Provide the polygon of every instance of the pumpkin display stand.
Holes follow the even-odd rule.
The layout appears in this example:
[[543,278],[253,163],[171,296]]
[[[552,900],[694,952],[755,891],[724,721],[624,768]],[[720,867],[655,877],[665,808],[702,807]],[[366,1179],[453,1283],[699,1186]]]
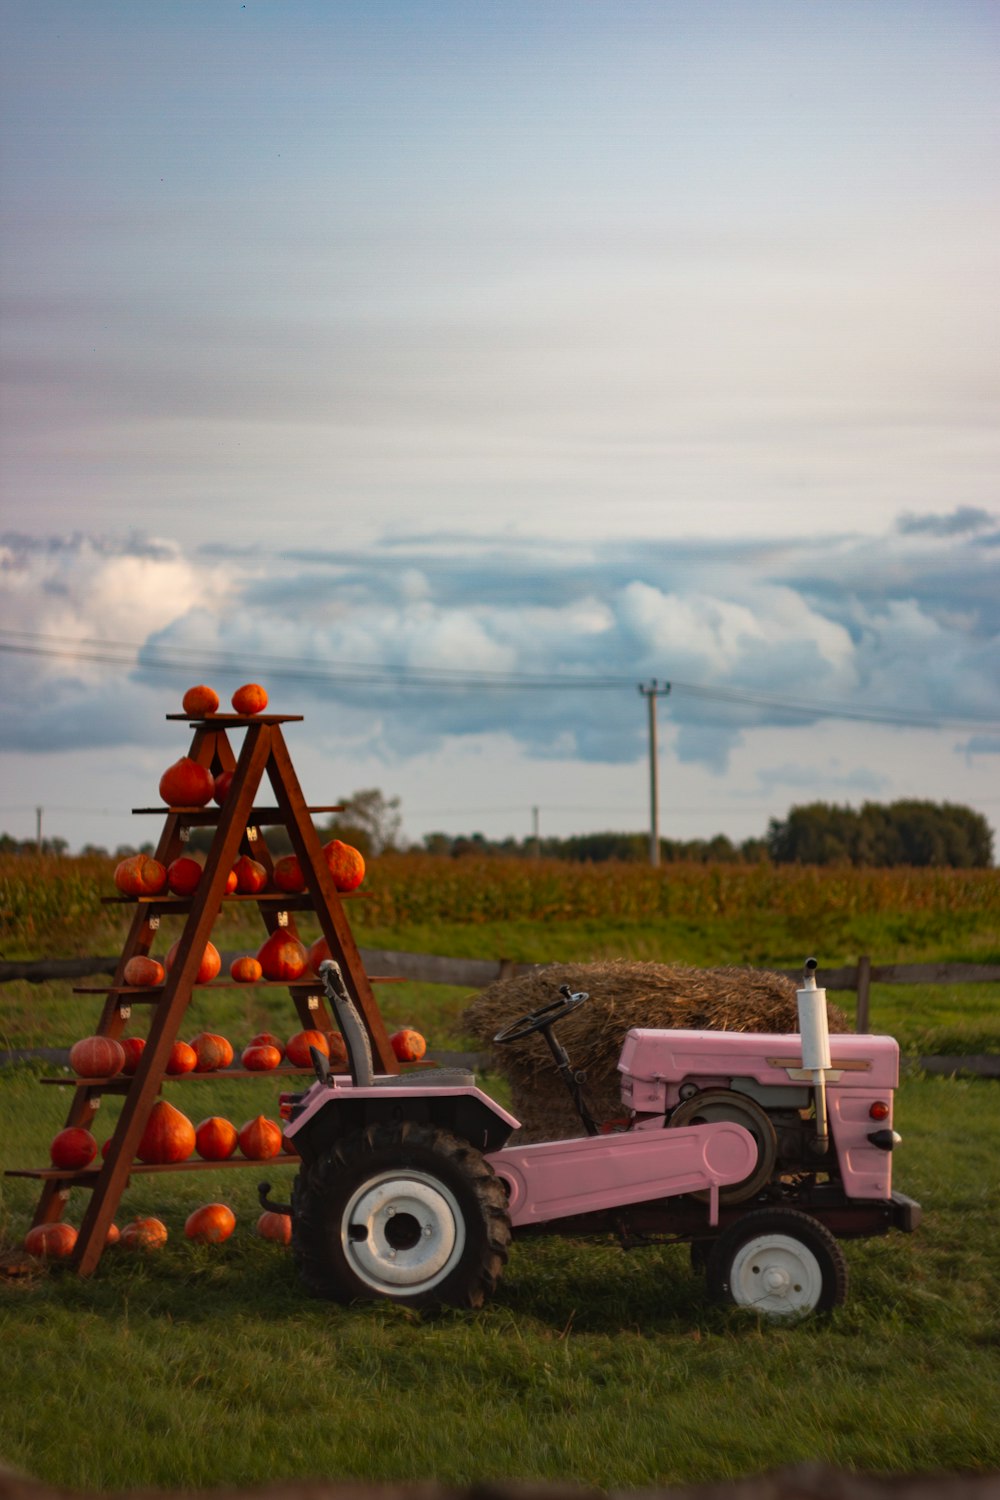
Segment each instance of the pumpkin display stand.
[[[43,1185],[32,1227],[61,1221],[72,1187],[89,1188],[91,1195],[72,1254],[72,1266],[84,1276],[96,1269],[123,1193],[133,1173],[207,1170],[261,1164],[245,1158],[148,1164],[135,1160],[144,1128],[165,1080],[174,1085],[206,1074],[169,1075],[166,1068],[193,991],[219,989],[230,981],[198,982],[201,960],[224,902],[256,901],[266,931],[296,937],[295,912],[314,911],[332,957],[336,959],[369,1034],[376,1066],[385,1074],[400,1070],[348,921],[311,816],[337,808],[307,807],[282,734],[282,724],[301,721],[302,715],[215,713],[202,715],[168,714],[166,718],[188,722],[194,731],[188,758],[214,777],[229,771],[232,780],[220,806],[173,806],[133,809],[136,814],[166,816],[154,858],[166,867],[183,854],[189,828],[215,825],[215,833],[194,893],[106,897],[136,908],[111,985],[75,991],[106,997],[95,1035],[116,1041],[125,1029],[134,1004],[154,1007],[146,1043],[132,1076],[41,1080],[74,1088],[65,1128],[91,1127],[103,1093],[124,1095],[124,1103],[103,1161],[80,1167],[23,1168],[9,1174],[39,1178]],[[148,957],[163,915],[183,915],[186,919],[162,984],[149,988],[127,984],[124,976],[129,960]],[[301,866],[306,889],[297,895],[272,889],[274,865],[262,830],[270,826],[285,827]],[[304,1029],[334,1030],[318,978],[271,981],[288,990]],[[268,873],[267,887],[253,894],[226,894],[230,869],[242,854],[254,860]],[[228,737],[233,731],[245,731],[238,759]],[[224,1077],[260,1078],[260,1073],[229,1068]],[[266,780],[274,803],[262,806],[258,795]]]

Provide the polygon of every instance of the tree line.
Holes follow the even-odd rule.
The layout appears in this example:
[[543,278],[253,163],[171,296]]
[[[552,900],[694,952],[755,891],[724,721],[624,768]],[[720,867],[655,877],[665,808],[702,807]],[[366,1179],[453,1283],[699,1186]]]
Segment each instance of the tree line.
[[[819,802],[791,808],[785,820],[771,819],[765,836],[735,843],[722,833],[708,840],[660,840],[660,863],[761,863],[887,867],[902,866],[944,866],[956,868],[984,868],[992,865],[993,833],[984,816],[963,805],[915,800],[901,800],[890,804],[866,803],[859,809]],[[422,844],[428,853],[458,857],[474,854],[552,858],[594,863],[610,860],[645,863],[650,859],[648,834],[608,831],[562,838],[488,840],[481,834],[454,836],[439,832],[425,836]]]
[[[771,819],[765,835],[735,843],[722,833],[708,839],[660,840],[660,863],[760,863],[886,867],[900,866],[991,867],[993,860],[993,835],[984,816],[963,805],[910,799],[886,804],[867,802],[859,809],[820,802],[792,807],[785,819]],[[588,863],[612,861],[648,863],[650,841],[647,833],[608,831],[560,837],[491,840],[479,832],[455,835],[439,831],[426,834],[419,845],[408,846],[433,855],[456,859],[475,855],[514,858],[546,858]],[[341,810],[316,828],[323,842],[336,837],[358,848],[367,859],[404,852],[400,798],[388,798],[378,789],[365,789],[341,800]],[[36,842],[0,834],[0,853],[36,853]],[[268,846],[276,856],[292,848],[285,829],[277,827],[268,831]],[[215,832],[210,828],[192,829],[188,848],[206,853]],[[43,853],[66,853],[65,839],[46,839]],[[137,851],[129,845],[113,851],[119,857]],[[107,854],[106,850],[89,845],[83,854]],[[152,844],[144,844],[141,852],[152,852]]]

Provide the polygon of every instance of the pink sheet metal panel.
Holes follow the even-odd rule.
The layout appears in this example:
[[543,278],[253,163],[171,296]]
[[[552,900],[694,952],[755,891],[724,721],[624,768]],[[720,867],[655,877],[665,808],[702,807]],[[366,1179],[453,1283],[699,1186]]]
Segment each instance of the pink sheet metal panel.
[[[414,1095],[414,1088],[403,1085],[393,1086],[389,1084],[375,1088],[355,1087],[349,1077],[334,1075],[329,1084],[321,1086],[313,1085],[304,1108],[291,1124],[285,1126],[284,1134],[290,1141],[315,1114],[329,1103],[331,1091],[354,1097],[382,1100],[391,1099],[411,1099]],[[513,1129],[519,1128],[521,1122],[474,1085],[447,1087],[435,1086],[433,1071],[427,1070],[427,1088],[435,1097],[470,1096],[483,1102],[493,1114],[504,1121]]]
[[[677,1102],[677,1086],[687,1079],[701,1086],[716,1086],[728,1078],[746,1078],[765,1085],[787,1086],[790,1082],[811,1084],[811,1076],[801,1077],[802,1040],[798,1034],[776,1034],[646,1029],[636,1028],[627,1033],[618,1066],[623,1078],[623,1099],[634,1109],[647,1112],[662,1111]],[[827,1082],[845,1090],[893,1089],[898,1085],[899,1049],[893,1037],[842,1034],[831,1036],[832,1066]]]
[[717,1188],[743,1180],[757,1163],[757,1147],[747,1130],[728,1121],[669,1130],[585,1137],[506,1148],[487,1157],[494,1169],[509,1185],[509,1215],[515,1227],[706,1189],[710,1191],[710,1222],[717,1223]]
[[[841,1091],[830,1088],[826,1094],[831,1128],[845,1192],[853,1199],[889,1199],[892,1189],[892,1153],[873,1146],[868,1139],[869,1134],[877,1129],[892,1129],[892,1093],[887,1090]],[[873,1103],[889,1106],[889,1114],[874,1121],[869,1112]]]

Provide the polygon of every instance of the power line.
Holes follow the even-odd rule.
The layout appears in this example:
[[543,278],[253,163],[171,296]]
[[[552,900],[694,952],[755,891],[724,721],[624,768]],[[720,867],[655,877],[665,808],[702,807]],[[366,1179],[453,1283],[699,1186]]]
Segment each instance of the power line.
[[[200,672],[235,672],[259,674],[271,666],[287,680],[331,685],[391,686],[397,689],[484,691],[634,691],[635,675],[534,674],[477,669],[415,666],[399,663],[333,662],[311,666],[301,658],[254,653],[252,658],[225,652],[206,654],[203,649],[177,647],[148,649],[122,642],[54,636],[0,629],[0,652],[58,658],[158,672],[189,672],[196,662]],[[953,717],[910,711],[899,711],[760,693],[747,689],[708,686],[668,678],[673,694],[736,707],[763,709],[799,720],[834,719],[909,728],[977,730],[1000,730],[1000,718]]]
[[[252,660],[227,653],[206,654],[204,650],[172,648],[153,654],[146,649],[115,642],[73,643],[59,648],[0,639],[0,652],[62,658],[97,664],[118,665],[144,671],[189,672],[196,662],[199,671],[252,672],[260,674],[262,668],[279,669],[284,679],[334,684],[355,682],[368,685],[384,683],[395,687],[481,688],[502,690],[607,689],[620,691],[632,687],[634,678],[623,676],[505,673],[486,670],[427,667],[387,663],[335,662],[315,667],[304,665],[302,659],[254,653]],[[0,636],[29,636],[26,632],[2,631]],[[58,640],[58,637],[30,636],[28,640]]]

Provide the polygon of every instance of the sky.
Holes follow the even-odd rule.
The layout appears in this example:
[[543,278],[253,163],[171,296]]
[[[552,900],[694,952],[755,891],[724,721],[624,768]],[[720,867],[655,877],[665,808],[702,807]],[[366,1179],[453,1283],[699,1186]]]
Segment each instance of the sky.
[[321,804],[373,785],[401,798],[406,837],[480,830],[492,838],[648,827],[647,684],[671,683],[658,702],[661,831],[666,837],[759,836],[794,803],[920,797],[973,805],[1000,831],[1000,210],[1000,12],[992,0],[871,0],[466,3],[326,0],[0,0],[4,46],[0,69],[0,828],[22,838],[44,833],[109,847],[157,836],[130,808],[151,805],[161,771],[188,747],[185,726],[165,721],[191,683],[264,682],[276,711],[305,715],[286,734],[307,798]]

